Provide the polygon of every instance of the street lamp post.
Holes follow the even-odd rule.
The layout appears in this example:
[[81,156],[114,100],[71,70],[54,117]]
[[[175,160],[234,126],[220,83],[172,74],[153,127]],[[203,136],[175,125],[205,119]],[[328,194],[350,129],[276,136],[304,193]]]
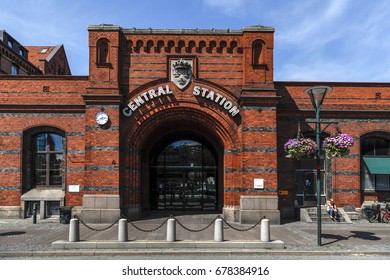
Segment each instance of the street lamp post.
[[322,232],[321,225],[321,145],[320,138],[321,134],[320,113],[323,101],[327,93],[333,89],[328,86],[315,86],[305,90],[304,93],[309,95],[312,103],[315,110],[316,118],[315,122],[316,140],[317,147],[318,149],[316,153],[316,180],[317,202],[317,242],[318,246],[321,246],[321,230]]

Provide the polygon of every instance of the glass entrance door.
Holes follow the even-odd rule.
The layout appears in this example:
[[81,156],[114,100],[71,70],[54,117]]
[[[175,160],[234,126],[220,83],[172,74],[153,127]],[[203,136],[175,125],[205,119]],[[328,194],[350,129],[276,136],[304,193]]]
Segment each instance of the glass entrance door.
[[[297,201],[299,206],[317,206],[317,190],[316,179],[317,177],[316,170],[297,170],[298,179],[297,182]],[[324,173],[325,172],[321,171],[321,197],[325,197],[324,186],[323,181],[324,183]]]
[[168,209],[187,210],[215,210],[217,205],[217,172],[216,157],[208,147],[200,142],[189,139],[174,141],[163,147],[158,152],[152,159],[150,168],[151,170],[151,204],[152,208],[162,210]]

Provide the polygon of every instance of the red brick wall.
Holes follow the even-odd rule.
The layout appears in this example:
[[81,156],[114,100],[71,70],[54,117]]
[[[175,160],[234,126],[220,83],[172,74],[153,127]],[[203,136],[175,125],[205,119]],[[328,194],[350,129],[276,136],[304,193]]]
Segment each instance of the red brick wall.
[[[332,179],[327,181],[328,198],[331,194],[339,205],[353,205],[359,208],[364,200],[383,200],[383,198],[390,197],[390,194],[361,192],[360,139],[365,134],[376,131],[390,133],[388,111],[390,107],[390,84],[384,83],[331,83],[320,83],[334,88],[326,97],[321,112],[321,120],[337,122],[340,130],[354,137],[355,143],[348,156],[331,160],[330,168],[327,172],[327,177]],[[294,171],[298,165],[296,161],[284,157],[283,144],[290,138],[295,137],[297,133],[298,121],[313,121],[315,117],[313,107],[308,96],[303,93],[305,89],[319,84],[311,82],[276,82],[276,87],[281,98],[278,113],[278,131],[279,189],[287,188],[294,193]],[[336,132],[337,124],[332,124],[323,131],[329,134]],[[314,123],[300,125],[304,132],[314,128]],[[280,201],[282,207],[292,206],[293,200]],[[323,128],[327,125],[323,124]]]
[[[83,77],[51,78],[32,76],[0,76],[0,113],[3,124],[0,133],[0,176],[1,187],[0,194],[0,205],[19,206],[22,193],[22,176],[23,132],[30,128],[40,126],[50,126],[58,128],[69,134],[67,141],[68,156],[73,151],[84,152],[84,136],[71,136],[75,133],[82,135],[85,129],[84,110],[82,95],[88,83],[87,79]],[[68,172],[66,182],[78,181],[83,186],[84,180],[82,173]],[[83,168],[84,156],[83,153],[78,163],[72,162],[70,159],[66,161],[68,170],[74,168]]]
[[[318,84],[313,82],[273,82],[273,30],[244,30],[240,32],[186,31],[155,31],[124,29],[114,26],[103,25],[89,28],[90,72],[88,77],[0,76],[0,115],[3,123],[0,132],[0,205],[20,205],[20,196],[22,192],[22,146],[23,134],[27,129],[38,126],[53,126],[65,132],[67,149],[66,160],[67,168],[65,185],[78,184],[82,187],[80,193],[66,193],[66,205],[82,205],[82,196],[87,193],[101,193],[120,194],[123,208],[148,207],[149,179],[147,172],[149,159],[152,148],[162,137],[178,132],[189,131],[208,139],[217,150],[221,169],[217,180],[222,184],[219,193],[220,202],[219,207],[237,205],[241,195],[277,195],[279,190],[288,190],[288,196],[280,196],[280,208],[292,209],[295,200],[297,162],[286,158],[282,146],[288,139],[296,136],[298,121],[309,121],[302,127],[308,131],[313,127],[314,110],[308,96],[302,92],[307,88]],[[339,204],[352,204],[358,207],[364,199],[379,195],[360,192],[360,137],[368,132],[379,131],[389,132],[390,84],[382,83],[325,83],[333,88],[325,100],[321,115],[321,119],[338,122],[339,128],[357,140],[349,156],[334,160],[328,164],[326,187]],[[169,80],[169,60],[173,58],[193,59],[194,65],[193,82],[182,91]],[[131,100],[148,90],[168,85],[174,93],[157,98],[141,106],[129,118],[123,115],[122,110]],[[241,111],[234,117],[219,104],[193,94],[194,84],[219,93],[230,100]],[[101,38],[109,41],[109,54],[107,63],[97,64],[97,43]],[[263,62],[254,65],[252,46],[255,41],[263,42]],[[110,126],[103,128],[98,126],[94,120],[96,113],[103,109],[110,116]],[[265,190],[253,190],[254,178],[265,178]],[[324,132],[333,133],[336,129],[336,125],[330,125]]]

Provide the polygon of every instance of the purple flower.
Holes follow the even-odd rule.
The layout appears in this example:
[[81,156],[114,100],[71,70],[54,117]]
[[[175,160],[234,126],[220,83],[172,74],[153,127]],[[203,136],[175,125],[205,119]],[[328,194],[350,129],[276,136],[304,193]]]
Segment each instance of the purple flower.
[[311,156],[316,153],[318,149],[316,144],[312,139],[308,138],[293,138],[295,139],[290,139],[284,144],[284,148],[286,152],[286,157],[289,158],[299,159],[305,156]]
[[326,157],[329,158],[336,157],[340,157],[349,154],[349,147],[350,147],[354,144],[354,140],[353,137],[347,134],[341,133],[335,133],[337,134],[328,137],[324,140],[323,144],[323,148],[325,151]]

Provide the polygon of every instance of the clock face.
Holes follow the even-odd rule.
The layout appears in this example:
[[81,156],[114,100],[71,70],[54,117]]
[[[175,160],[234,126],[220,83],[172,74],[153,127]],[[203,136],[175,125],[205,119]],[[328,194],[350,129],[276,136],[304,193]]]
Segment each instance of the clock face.
[[101,112],[97,113],[95,117],[96,121],[99,125],[105,125],[108,121],[109,117],[108,116],[105,112]]

